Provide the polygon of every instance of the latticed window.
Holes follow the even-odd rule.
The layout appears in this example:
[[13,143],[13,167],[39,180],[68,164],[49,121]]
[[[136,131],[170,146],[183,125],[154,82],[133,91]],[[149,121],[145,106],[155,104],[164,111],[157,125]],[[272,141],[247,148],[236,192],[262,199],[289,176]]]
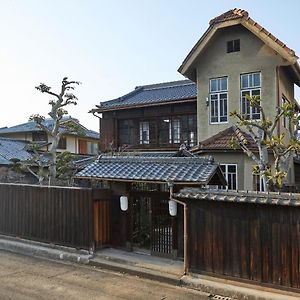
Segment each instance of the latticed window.
[[180,120],[178,119],[172,119],[170,123],[169,121],[169,143],[180,143],[181,133],[181,127]]
[[140,122],[140,144],[149,144],[149,122]]
[[251,107],[250,103],[247,99],[247,96],[253,97],[254,96],[261,96],[261,72],[256,72],[258,73],[242,74],[240,79],[241,83],[241,113],[247,116],[247,118],[252,119],[260,119],[260,112],[259,108],[255,107]]
[[220,78],[210,79],[210,123],[213,124],[219,123],[223,123],[228,121],[228,107],[227,109],[228,103],[228,79],[227,77],[224,77]]

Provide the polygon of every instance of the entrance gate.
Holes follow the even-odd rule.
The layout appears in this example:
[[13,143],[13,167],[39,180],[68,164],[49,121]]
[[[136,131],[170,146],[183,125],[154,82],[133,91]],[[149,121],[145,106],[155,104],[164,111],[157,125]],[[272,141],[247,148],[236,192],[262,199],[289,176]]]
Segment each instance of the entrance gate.
[[174,235],[176,234],[176,228],[174,220],[176,218],[169,216],[168,201],[169,194],[165,192],[135,192],[131,195],[132,211],[132,245],[136,248],[148,251],[152,254],[165,257],[172,257]]

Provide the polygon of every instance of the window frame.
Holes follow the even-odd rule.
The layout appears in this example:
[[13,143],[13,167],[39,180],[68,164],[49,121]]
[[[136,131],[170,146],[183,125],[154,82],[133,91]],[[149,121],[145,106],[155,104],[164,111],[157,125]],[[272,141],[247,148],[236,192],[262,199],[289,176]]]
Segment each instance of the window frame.
[[[233,163],[220,163],[220,167],[224,166],[225,168],[225,173],[223,173],[228,185],[227,184],[227,189],[230,190],[238,190],[238,165]],[[229,186],[229,176],[228,167],[230,166],[234,166],[236,172],[234,173],[229,173],[231,174],[235,174],[235,189],[230,189]],[[223,186],[219,186],[220,189],[224,189],[224,187]],[[221,169],[222,171],[222,168]]]
[[[139,144],[142,145],[146,145],[150,144],[150,122],[148,121],[143,121],[139,122]],[[146,139],[144,139],[144,132],[146,132]]]
[[[221,76],[223,77],[210,78],[209,81],[209,124],[213,125],[218,124],[224,124],[228,123],[228,76]],[[220,87],[220,89],[218,90],[212,91],[212,81],[215,80],[223,80],[221,79],[226,79],[226,89],[222,89],[222,84],[218,82],[217,84],[217,88]],[[221,95],[226,95],[226,100],[221,100]],[[221,101],[223,105],[223,113],[221,116]],[[217,113],[214,113],[213,117],[212,115],[212,109],[214,106],[214,112],[217,111]],[[212,121],[212,117],[213,118],[217,117],[217,121]],[[222,121],[221,118],[226,118],[226,120]],[[216,98],[212,99],[213,96],[216,96]],[[225,102],[226,104],[226,110],[225,107]]]
[[66,150],[67,148],[67,138],[63,136],[61,136],[58,143],[57,148],[59,149]]
[[[288,117],[287,117],[283,115],[282,118],[282,124],[283,128],[288,129]],[[290,102],[284,94],[282,94],[281,99],[281,108],[284,104],[289,103],[290,103]]]
[[226,52],[229,53],[240,52],[241,47],[240,46],[241,44],[240,39],[236,39],[234,40],[230,40],[226,42]]
[[[169,143],[172,144],[180,144],[181,140],[181,123],[179,118],[170,118],[169,127]],[[176,133],[176,137],[175,135]]]
[[[261,112],[259,111],[259,117],[257,117],[253,118],[253,115],[258,115],[258,113],[254,111],[255,109],[256,108],[250,106],[249,101],[245,100],[246,106],[245,104],[246,110],[247,111],[243,112],[243,93],[248,92],[246,95],[248,95],[252,97],[254,91],[259,91],[259,95],[261,98],[262,80],[262,76],[261,71],[255,71],[257,72],[244,73],[240,74],[240,112],[242,115],[247,114],[247,116],[249,120],[260,120],[261,118]],[[250,77],[251,76],[256,75],[254,74],[259,74],[259,80],[260,84],[251,86],[249,85]],[[242,83],[242,77],[244,76],[248,76],[248,86],[243,88]],[[249,115],[248,112],[248,103],[249,105]],[[254,83],[254,78],[252,78],[252,82]]]

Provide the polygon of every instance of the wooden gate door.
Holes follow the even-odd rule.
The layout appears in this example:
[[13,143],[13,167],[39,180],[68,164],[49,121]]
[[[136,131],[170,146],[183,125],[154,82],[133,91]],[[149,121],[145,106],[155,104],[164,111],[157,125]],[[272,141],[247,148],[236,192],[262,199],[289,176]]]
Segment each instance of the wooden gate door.
[[98,248],[102,247],[110,243],[110,201],[108,200],[96,200],[98,201],[94,201],[94,233],[95,247]]
[[152,199],[151,203],[152,213],[152,220],[151,225],[152,223],[151,234],[151,253],[158,256],[168,257],[172,257],[173,233],[173,223],[172,218],[169,213],[168,204],[168,195],[164,195],[164,193]]

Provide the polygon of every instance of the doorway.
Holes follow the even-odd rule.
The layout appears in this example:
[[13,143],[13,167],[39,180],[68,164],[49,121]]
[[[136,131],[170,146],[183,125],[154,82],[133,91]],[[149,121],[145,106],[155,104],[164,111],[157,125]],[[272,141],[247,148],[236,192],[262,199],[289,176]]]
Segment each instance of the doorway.
[[169,193],[163,192],[135,192],[131,193],[131,208],[132,206],[131,222],[132,226],[131,235],[131,241],[133,250],[137,252],[145,253],[163,257],[173,257],[174,249],[177,249],[177,217],[171,217],[169,213],[168,202]]

